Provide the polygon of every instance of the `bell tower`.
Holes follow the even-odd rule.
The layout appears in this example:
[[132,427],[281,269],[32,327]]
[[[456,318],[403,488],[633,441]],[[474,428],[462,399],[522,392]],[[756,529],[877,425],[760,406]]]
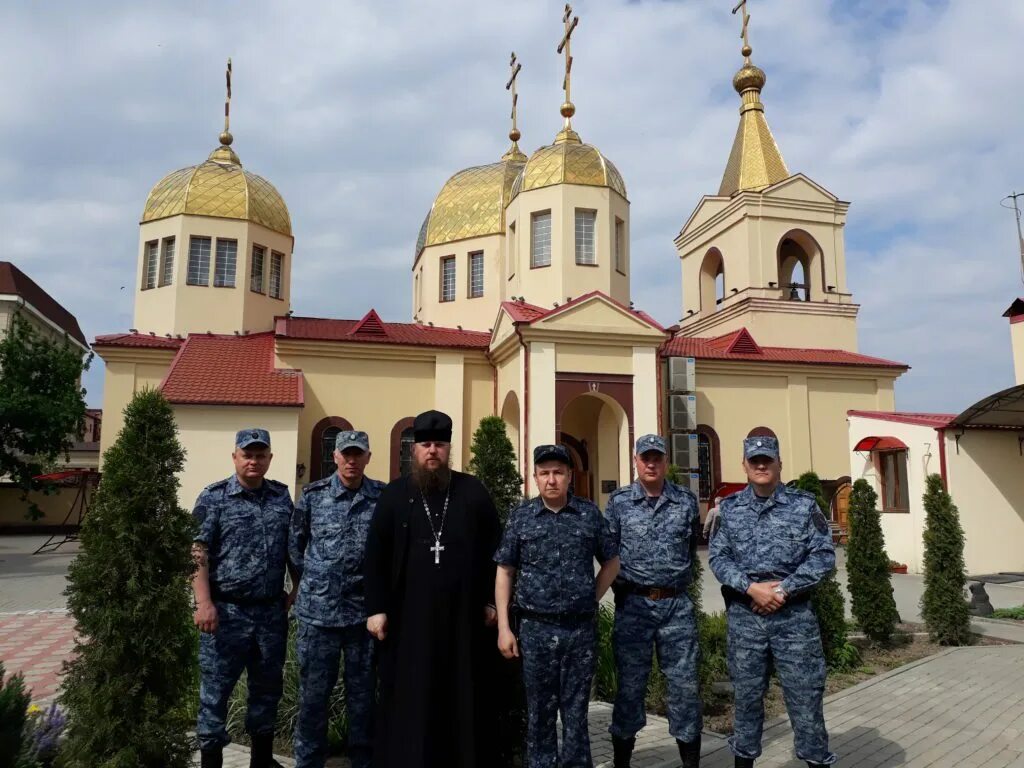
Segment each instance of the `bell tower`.
[[745,0],[734,11],[743,10],[743,65],[733,78],[733,87],[741,98],[739,125],[718,193],[703,198],[674,241],[682,264],[683,315],[679,324],[682,336],[714,337],[745,328],[763,345],[832,348],[857,351],[856,306],[847,288],[843,232],[849,205],[801,173],[791,175],[767,122],[761,94],[767,79],[765,72],[752,63],[748,33],[749,17]]

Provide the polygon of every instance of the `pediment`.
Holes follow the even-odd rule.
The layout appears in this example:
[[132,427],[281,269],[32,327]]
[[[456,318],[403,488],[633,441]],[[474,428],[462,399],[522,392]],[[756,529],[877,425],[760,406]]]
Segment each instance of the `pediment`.
[[664,332],[645,316],[618,304],[602,294],[596,294],[575,304],[570,304],[561,309],[556,310],[530,324],[532,328],[554,331],[591,334],[596,333],[606,334],[613,333],[634,335],[641,334],[659,338],[664,337]]

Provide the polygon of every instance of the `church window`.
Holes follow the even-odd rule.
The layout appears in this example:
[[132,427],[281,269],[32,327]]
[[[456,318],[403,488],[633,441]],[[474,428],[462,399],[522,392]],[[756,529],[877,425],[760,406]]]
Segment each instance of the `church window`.
[[163,247],[161,274],[159,286],[171,285],[173,281],[174,269],[175,245],[175,237],[171,237],[163,239]]
[[538,212],[531,215],[531,268],[551,266],[551,211]]
[[440,277],[441,281],[440,290],[440,300],[443,302],[450,302],[455,300],[456,290],[456,264],[454,255],[441,258],[441,270]]
[[269,294],[272,298],[279,299],[283,298],[283,284],[282,286],[284,254],[275,251],[272,251],[269,279]]
[[415,441],[413,428],[409,427],[402,431],[400,441],[399,468],[400,476],[404,477],[410,475],[412,471],[412,449]]
[[337,465],[334,459],[334,452],[337,435],[342,431],[340,427],[329,427],[323,431],[321,439],[321,462],[319,478],[327,478],[336,472]]
[[209,281],[211,243],[211,237],[191,237],[190,242],[187,281],[187,285],[208,286]]
[[621,219],[615,218],[615,253],[614,257],[615,263],[615,269],[622,274],[626,274],[626,267],[625,260],[626,256],[625,251],[626,246],[625,241],[625,222]]
[[155,241],[146,242],[145,251],[145,260],[144,269],[143,290],[151,289],[156,287],[158,270],[159,248],[159,241]]
[[575,255],[576,263],[580,265],[597,265],[595,241],[596,211],[576,209],[575,214]]
[[214,287],[235,287],[237,252],[237,241],[218,238],[214,274]]
[[469,298],[482,297],[484,292],[484,253],[480,251],[469,253],[470,270],[469,279]]
[[714,460],[711,441],[708,435],[698,434],[698,441],[699,490],[700,499],[705,501],[711,498],[714,474]]
[[252,258],[250,282],[250,288],[252,292],[263,293],[264,276],[265,250],[264,246],[254,245],[252,252]]
[[877,469],[881,480],[882,492],[882,512],[909,512],[909,499],[907,473],[907,450],[898,450],[896,451],[883,451],[876,454]]
[[516,237],[516,223],[512,221],[509,225],[508,258],[508,279],[512,279],[515,273],[516,267],[517,255],[516,248],[517,244]]

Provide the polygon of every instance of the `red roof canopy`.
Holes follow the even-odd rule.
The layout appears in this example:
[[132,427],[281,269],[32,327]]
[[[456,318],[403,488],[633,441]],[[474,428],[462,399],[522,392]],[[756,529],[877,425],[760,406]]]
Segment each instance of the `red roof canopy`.
[[383,322],[374,310],[370,310],[361,320],[354,320],[302,317],[277,317],[275,332],[280,337],[307,340],[348,342],[359,343],[365,342],[374,343],[470,349],[486,349],[489,345],[491,333],[410,323]]
[[905,450],[909,448],[901,439],[891,436],[868,436],[858,441],[853,450],[856,452],[869,452],[891,450]]

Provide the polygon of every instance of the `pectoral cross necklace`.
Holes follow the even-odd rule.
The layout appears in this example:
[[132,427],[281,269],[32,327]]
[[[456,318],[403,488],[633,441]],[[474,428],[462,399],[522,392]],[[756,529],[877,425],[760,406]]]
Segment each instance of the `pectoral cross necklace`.
[[434,562],[435,566],[439,566],[440,562],[440,553],[446,549],[440,542],[441,537],[446,519],[450,496],[451,483],[449,483],[441,515],[440,526],[436,530],[433,521],[433,517],[425,496],[421,490],[421,499],[435,543],[429,549],[434,555]]

